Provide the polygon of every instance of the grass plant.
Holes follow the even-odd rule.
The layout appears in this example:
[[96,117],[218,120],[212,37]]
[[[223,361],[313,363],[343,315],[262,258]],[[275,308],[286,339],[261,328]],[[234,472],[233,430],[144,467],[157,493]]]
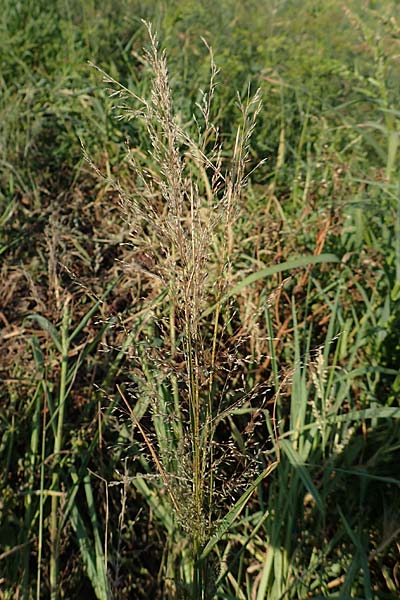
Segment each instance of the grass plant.
[[[170,534],[175,520],[182,526],[189,541],[188,551],[182,554],[187,581],[174,583],[179,588],[182,584],[191,598],[213,597],[212,576],[206,561],[211,549],[210,538],[215,527],[214,498],[218,484],[214,476],[214,452],[216,425],[220,419],[221,405],[230,392],[229,372],[221,396],[218,368],[219,320],[226,275],[231,278],[232,229],[245,180],[250,138],[261,106],[258,94],[240,106],[242,122],[238,129],[231,164],[227,169],[222,164],[222,148],[217,127],[210,121],[217,73],[212,57],[210,86],[198,106],[202,122],[197,121],[197,139],[193,140],[178,124],[174,115],[165,54],[160,54],[157,40],[148,24],[151,48],[146,58],[154,76],[150,101],[144,100],[105,74],[105,79],[125,103],[121,106],[126,118],[138,117],[144,120],[152,148],[151,155],[158,168],[150,174],[136,161],[131,164],[139,184],[135,195],[125,193],[115,181],[114,186],[120,193],[133,226],[132,237],[136,249],[152,234],[150,247],[154,253],[154,276],[160,279],[168,292],[165,301],[171,305],[168,324],[160,323],[160,352],[155,368],[165,371],[161,384],[154,378],[154,365],[141,354],[136,367],[154,391],[151,407],[156,440],[149,439],[132,409],[133,425],[140,431],[176,516],[166,527]],[[223,526],[214,533],[213,546],[243,509],[251,494],[247,490],[222,520]],[[203,313],[215,288],[218,294],[211,320],[203,321]],[[223,249],[217,260],[211,261],[210,246],[214,241]],[[152,492],[141,477],[138,487],[149,501]],[[179,377],[175,357],[178,352],[184,358]],[[170,511],[162,496],[157,502],[164,505],[164,516]],[[132,109],[126,101],[132,100],[140,106]],[[259,476],[249,489],[253,491],[261,480]],[[120,388],[125,404],[129,407],[129,402]],[[263,473],[263,478],[272,470],[269,466]],[[211,329],[211,340],[206,339]]]

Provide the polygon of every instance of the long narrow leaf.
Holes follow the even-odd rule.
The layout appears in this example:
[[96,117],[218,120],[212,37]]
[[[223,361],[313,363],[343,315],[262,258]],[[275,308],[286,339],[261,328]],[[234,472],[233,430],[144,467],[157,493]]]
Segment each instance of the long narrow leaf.
[[55,326],[47,319],[41,315],[36,313],[31,315],[26,318],[29,319],[36,320],[42,330],[48,332],[54,344],[59,352],[62,353],[62,345],[61,338]]
[[[339,262],[339,258],[333,254],[327,253],[327,254],[304,256],[293,258],[289,260],[266,268],[251,274],[237,284],[222,298],[221,303],[223,303],[231,297],[234,296],[247,286],[260,280],[265,279],[275,274],[309,266],[320,263],[332,262],[336,263]],[[213,306],[204,311],[203,316],[206,316],[210,314],[215,310],[215,306]]]
[[313,497],[321,513],[324,514],[325,510],[322,499],[316,487],[313,482],[309,473],[304,463],[298,453],[293,447],[291,443],[287,440],[281,440],[280,443],[281,448],[286,455],[288,459],[299,475],[305,487]]
[[204,559],[209,555],[211,551],[229,529],[242,511],[256,488],[276,467],[278,463],[274,462],[265,469],[242,495],[232,508],[222,520],[215,534],[211,538],[205,547],[200,557],[200,561]]

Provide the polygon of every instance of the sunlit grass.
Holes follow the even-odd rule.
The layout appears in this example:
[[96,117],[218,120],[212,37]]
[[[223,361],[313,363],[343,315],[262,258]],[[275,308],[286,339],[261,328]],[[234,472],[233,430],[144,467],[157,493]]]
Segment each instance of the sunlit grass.
[[[105,3],[7,3],[1,16],[0,185],[1,326],[0,503],[0,597],[167,598],[393,598],[397,592],[398,486],[399,297],[400,263],[399,224],[398,6],[396,2],[296,2],[146,3],[130,2]],[[153,21],[169,61],[152,46],[140,17]],[[88,60],[108,74],[106,86]],[[213,53],[210,84],[210,46]]]

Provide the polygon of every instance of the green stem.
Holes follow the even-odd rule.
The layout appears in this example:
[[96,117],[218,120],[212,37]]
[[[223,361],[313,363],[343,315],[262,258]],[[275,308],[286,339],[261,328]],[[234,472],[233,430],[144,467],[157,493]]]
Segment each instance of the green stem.
[[[175,418],[173,422],[174,431],[180,446],[183,440],[183,433],[181,428],[182,418],[180,404],[179,391],[177,377],[175,373],[172,373],[171,380],[174,403]],[[170,283],[170,310],[169,314],[170,330],[170,341],[172,358],[174,361],[176,354],[176,314],[175,293],[174,289],[175,285],[175,277],[172,275]],[[175,259],[175,249],[172,248],[173,259]]]
[[44,491],[45,469],[45,458],[46,436],[46,420],[47,398],[47,389],[43,381],[44,391],[44,400],[43,413],[42,434],[41,460],[40,465],[40,486],[39,509],[39,522],[38,545],[37,575],[36,596],[37,600],[40,600],[41,594],[41,563],[42,559],[43,537],[44,506]]
[[54,442],[54,469],[52,479],[51,489],[56,492],[51,499],[50,530],[50,543],[51,547],[50,558],[50,580],[51,600],[57,600],[58,596],[59,554],[58,501],[59,481],[60,477],[58,468],[60,460],[60,455],[62,444],[65,410],[65,404],[67,396],[68,353],[69,347],[68,329],[69,319],[68,302],[66,302],[64,309],[62,327],[62,348],[61,367],[58,410],[58,418],[56,436]]
[[189,388],[192,443],[193,469],[193,500],[195,513],[193,527],[193,536],[192,540],[193,550],[193,599],[199,600],[202,586],[201,566],[198,559],[201,553],[202,531],[203,503],[203,484],[201,458],[200,421],[200,409],[198,379],[196,368],[192,336],[189,323],[186,324],[187,347],[188,372],[189,378]]
[[[40,419],[41,397],[41,384],[39,384],[37,388],[34,400],[35,400],[35,407],[31,437],[30,452],[30,468],[28,484],[28,493],[25,500],[25,506],[26,510],[25,515],[25,536],[28,541],[31,535],[33,511],[32,496],[32,491],[34,487],[35,477],[35,468],[39,444]],[[24,554],[24,574],[23,593],[25,600],[30,596],[29,581],[30,543],[25,547]]]

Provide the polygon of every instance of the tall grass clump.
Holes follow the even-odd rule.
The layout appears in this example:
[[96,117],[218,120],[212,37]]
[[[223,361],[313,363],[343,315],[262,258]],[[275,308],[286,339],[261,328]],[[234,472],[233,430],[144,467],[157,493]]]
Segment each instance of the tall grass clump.
[[[156,36],[147,24],[151,44],[146,56],[146,68],[151,69],[153,76],[150,100],[140,97],[104,73],[105,81],[113,87],[112,94],[122,101],[118,106],[122,119],[136,119],[145,126],[150,143],[149,157],[130,151],[129,158],[134,180],[131,190],[112,180],[119,192],[130,232],[133,264],[126,264],[126,269],[139,268],[143,282],[143,293],[151,303],[151,318],[142,326],[131,354],[133,361],[129,384],[118,388],[142,447],[148,451],[140,459],[142,473],[134,478],[135,486],[146,498],[172,538],[166,566],[167,578],[174,579],[173,562],[177,560],[176,543],[180,544],[180,580],[165,584],[169,594],[195,598],[213,597],[216,579],[215,566],[208,559],[210,552],[243,509],[255,488],[274,466],[247,449],[247,442],[239,432],[226,443],[216,441],[216,429],[226,429],[232,407],[248,404],[258,391],[249,389],[241,374],[242,367],[234,346],[225,344],[227,330],[232,328],[235,317],[233,303],[226,302],[233,279],[233,226],[239,210],[242,190],[246,184],[251,137],[261,105],[259,92],[237,101],[240,117],[232,157],[225,158],[220,133],[212,118],[217,72],[211,53],[211,73],[208,91],[201,94],[193,120],[195,134],[181,125],[174,111],[165,53],[159,51]],[[228,496],[232,508],[223,514],[221,509]],[[229,474],[234,476],[234,482],[229,483]]]

